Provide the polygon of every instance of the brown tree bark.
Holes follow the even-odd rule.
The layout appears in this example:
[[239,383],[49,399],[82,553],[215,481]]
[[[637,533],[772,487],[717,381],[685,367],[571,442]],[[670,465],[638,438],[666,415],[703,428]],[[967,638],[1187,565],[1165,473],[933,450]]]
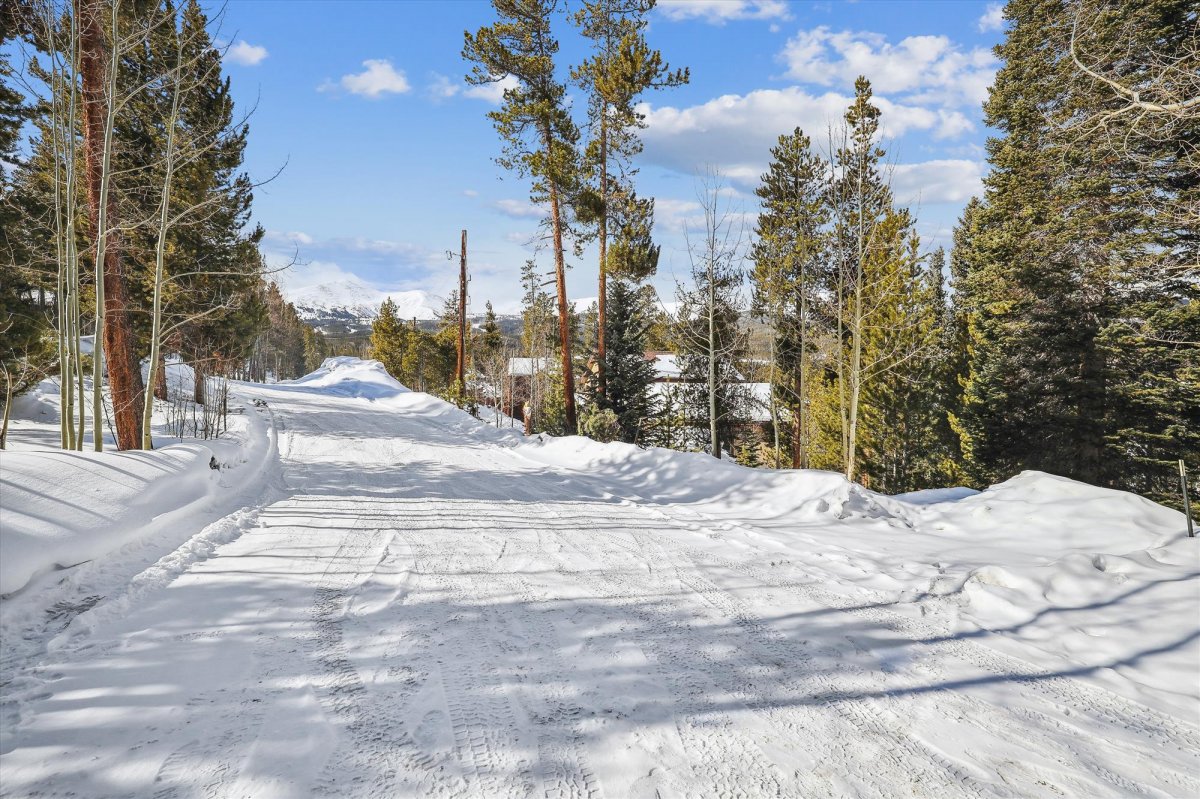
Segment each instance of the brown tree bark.
[[599,223],[599,268],[597,338],[598,373],[597,377],[598,393],[601,397],[605,396],[607,383],[606,364],[606,344],[607,234],[607,224],[609,209],[607,163],[607,107],[602,110],[600,123],[601,213]]
[[[117,208],[116,193],[109,191],[106,214],[109,231],[103,264],[96,264],[97,272],[102,275],[104,295],[103,348],[114,411],[114,422],[118,450],[141,449],[141,413],[143,405],[143,387],[130,314],[128,290],[120,257],[120,241],[115,233]],[[94,241],[100,236],[99,221],[104,162],[104,141],[109,99],[106,95],[108,48],[104,26],[105,3],[100,0],[76,0],[80,40],[80,69],[84,107],[84,147],[91,233]]]
[[153,389],[155,398],[167,402],[168,396],[165,357],[160,353],[158,366],[155,383]]
[[[573,436],[578,432],[575,399],[575,391],[571,350],[570,317],[565,282],[565,267],[563,249],[562,224],[559,205],[558,186],[551,175],[547,180],[549,187],[555,262],[561,362],[563,374],[566,433]],[[546,129],[542,134],[548,157],[553,153],[550,131]]]

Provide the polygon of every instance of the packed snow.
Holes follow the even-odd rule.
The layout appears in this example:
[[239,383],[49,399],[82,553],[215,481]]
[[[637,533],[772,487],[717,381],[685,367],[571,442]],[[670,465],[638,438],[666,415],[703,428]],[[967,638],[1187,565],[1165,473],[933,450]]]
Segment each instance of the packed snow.
[[1200,785],[1200,563],[1181,515],[1133,495],[1029,471],[981,492],[952,488],[883,497],[829,472],[752,470],[698,455],[499,430],[391,379],[376,362],[341,357],[291,384],[234,386],[235,422],[228,440],[171,443],[151,453],[79,454],[53,450],[58,396],[49,389],[17,405],[13,451],[2,454],[2,529],[0,795],[7,796],[935,796],[1195,796]]

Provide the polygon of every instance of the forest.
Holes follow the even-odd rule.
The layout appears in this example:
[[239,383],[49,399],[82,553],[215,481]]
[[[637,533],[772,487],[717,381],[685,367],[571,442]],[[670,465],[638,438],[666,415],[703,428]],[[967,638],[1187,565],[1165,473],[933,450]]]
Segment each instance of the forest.
[[[409,388],[440,394],[486,419],[528,415],[528,430],[703,451],[753,467],[831,470],[886,494],[944,485],[985,486],[1030,468],[1129,491],[1178,507],[1178,460],[1200,469],[1200,96],[1195,5],[1181,0],[1133,4],[1091,0],[1013,0],[1005,6],[1006,34],[995,52],[1001,64],[983,111],[991,136],[983,192],[965,207],[948,251],[922,245],[917,210],[898,203],[870,74],[856,81],[853,103],[825,130],[782,129],[756,191],[758,215],[737,213],[720,172],[701,168],[695,184],[704,219],[686,231],[690,272],[673,297],[658,297],[647,282],[659,265],[654,198],[637,192],[642,98],[686,84],[692,76],[648,42],[651,0],[493,0],[494,22],[463,34],[467,85],[505,84],[502,104],[487,115],[497,134],[496,163],[529,187],[531,201],[544,208],[548,266],[533,260],[512,271],[523,287],[521,336],[503,337],[491,312],[458,353],[459,297],[449,297],[435,332],[407,324],[385,303],[371,333],[368,352]],[[38,54],[19,72],[5,46],[0,138],[3,161],[0,301],[5,417],[15,396],[50,375],[59,381],[64,449],[102,448],[105,427],[119,449],[152,448],[149,422],[169,357],[217,379],[281,380],[302,376],[335,351],[291,309],[258,249],[263,233],[251,217],[256,181],[241,168],[252,115],[235,108],[210,20],[199,2],[24,1],[4,6],[3,39]],[[568,287],[568,266],[586,250],[598,257],[599,285]],[[648,351],[673,353],[680,375],[658,388]],[[589,42],[585,60],[564,64],[558,42],[568,29]],[[518,392],[511,375],[514,356],[533,366]],[[572,306],[577,296],[598,296],[590,309]],[[194,403],[204,403],[204,379],[195,381]]]

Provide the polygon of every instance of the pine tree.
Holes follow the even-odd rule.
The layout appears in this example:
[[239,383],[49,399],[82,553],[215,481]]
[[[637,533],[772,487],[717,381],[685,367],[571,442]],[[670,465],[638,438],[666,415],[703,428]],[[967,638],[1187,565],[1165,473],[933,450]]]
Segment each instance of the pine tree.
[[[1031,468],[1162,496],[1171,492],[1171,463],[1180,456],[1195,461],[1196,403],[1184,400],[1197,389],[1194,324],[1186,309],[1196,307],[1195,227],[1181,226],[1174,211],[1195,201],[1196,120],[1173,120],[1177,135],[1162,139],[1138,131],[1139,114],[1121,118],[1128,99],[1080,70],[1071,55],[1075,32],[1087,30],[1075,50],[1095,65],[1098,51],[1119,82],[1150,86],[1151,52],[1182,52],[1192,3],[1167,1],[1118,9],[1092,1],[1011,0],[1004,12],[1011,23],[1006,40],[997,50],[1003,64],[984,110],[989,125],[1001,132],[987,143],[991,169],[970,229],[965,283],[970,300],[970,365],[956,422],[971,476],[983,483]],[[1107,132],[1089,124],[1100,116],[1112,120]]]
[[[769,168],[755,192],[762,202],[751,258],[755,265],[751,277],[755,288],[754,305],[773,330],[772,399],[782,405],[791,418],[792,469],[808,467],[808,441],[811,436],[811,421],[806,413],[813,370],[811,364],[820,337],[828,332],[829,322],[825,300],[830,282],[824,266],[826,234],[824,228],[830,216],[825,195],[826,163],[811,151],[810,139],[797,127],[792,134],[780,136]],[[772,417],[778,432],[778,418]]]
[[488,85],[511,75],[519,85],[505,91],[501,109],[488,113],[505,143],[505,154],[497,161],[505,168],[534,179],[532,200],[549,205],[557,290],[560,361],[564,386],[565,430],[573,435],[577,429],[574,378],[564,255],[564,237],[567,228],[566,203],[575,191],[580,173],[576,145],[579,134],[566,105],[565,86],[554,77],[554,61],[559,48],[549,26],[558,4],[557,0],[492,0],[500,20],[490,26],[481,28],[473,35],[466,32],[463,57],[474,65],[466,80],[473,85]]
[[504,343],[502,334],[490,299],[486,304],[486,309],[482,335],[480,343],[483,354],[487,357],[494,357],[500,354]]
[[[633,273],[652,274],[657,263],[657,250],[649,241],[649,222],[653,214],[653,200],[639,200],[615,173],[622,175],[626,185],[636,171],[629,162],[642,148],[635,131],[646,124],[634,104],[644,90],[684,85],[689,80],[688,69],[672,71],[663,61],[660,51],[650,49],[643,35],[656,0],[584,0],[574,19],[584,36],[594,42],[594,55],[573,71],[573,76],[589,94],[589,111],[594,131],[588,154],[598,176],[597,238],[599,247],[598,332],[597,356],[599,393],[603,395],[607,379],[607,277],[611,270],[628,277]],[[613,260],[610,264],[608,246],[609,220],[619,216],[624,216]]]
[[369,349],[370,357],[381,362],[391,376],[404,383],[407,378],[404,368],[404,357],[407,347],[408,331],[402,322],[397,317],[397,306],[389,296],[382,304],[378,315],[372,322]]
[[653,365],[645,359],[647,330],[649,326],[647,293],[626,281],[614,279],[610,284],[610,298],[607,328],[608,350],[608,382],[603,394],[594,386],[590,399],[596,408],[613,412],[620,440],[632,443],[636,442],[647,426],[651,411],[650,389],[655,377]]

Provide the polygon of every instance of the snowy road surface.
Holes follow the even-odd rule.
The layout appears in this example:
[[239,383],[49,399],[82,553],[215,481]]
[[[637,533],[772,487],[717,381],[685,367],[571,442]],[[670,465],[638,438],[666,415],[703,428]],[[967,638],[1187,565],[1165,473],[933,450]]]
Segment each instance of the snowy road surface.
[[1087,670],[1045,669],[969,634],[953,633],[919,606],[873,602],[763,554],[753,524],[733,524],[682,505],[641,500],[623,482],[535,462],[518,449],[471,432],[419,394],[384,403],[293,386],[239,388],[268,404],[283,466],[275,500],[232,518],[239,533],[167,579],[147,582],[133,598],[109,597],[88,612],[87,631],[57,639],[19,684],[40,687],[20,700],[19,722],[4,732],[0,795],[15,797],[278,797],[1063,796],[1195,796],[1200,788],[1200,735],[1193,705],[1156,709],[1085,679]]

